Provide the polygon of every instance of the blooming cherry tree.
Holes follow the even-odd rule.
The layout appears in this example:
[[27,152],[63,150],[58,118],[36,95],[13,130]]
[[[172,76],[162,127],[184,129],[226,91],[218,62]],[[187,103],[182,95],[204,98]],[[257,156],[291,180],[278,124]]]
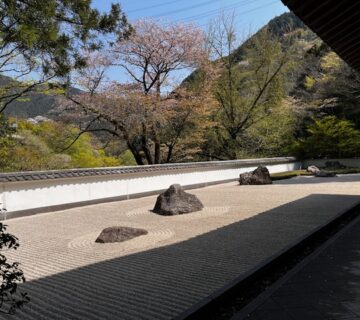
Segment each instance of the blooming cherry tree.
[[[123,140],[138,164],[154,164],[166,162],[186,160],[198,149],[205,123],[203,115],[207,114],[212,105],[210,90],[213,73],[204,44],[204,39],[202,31],[191,25],[178,24],[166,25],[150,20],[141,20],[134,24],[134,32],[127,40],[119,42],[105,52],[88,55],[88,67],[77,74],[74,78],[78,87],[86,91],[76,95],[68,96],[71,102],[70,107],[81,111],[77,115],[84,125],[82,131],[105,131]],[[202,71],[196,88],[190,88],[173,80],[179,70],[196,68]],[[108,67],[120,66],[128,73],[130,81],[124,84],[109,81],[106,76]]]
[[204,36],[201,30],[190,24],[171,24],[167,25],[151,20],[140,20],[134,24],[135,32],[130,36],[128,40],[117,43],[114,50],[118,55],[118,60],[117,64],[125,69],[132,80],[140,84],[144,93],[148,93],[154,91],[160,95],[163,85],[168,85],[169,76],[175,71],[187,68],[195,68],[200,66],[202,59],[207,56],[204,48]]

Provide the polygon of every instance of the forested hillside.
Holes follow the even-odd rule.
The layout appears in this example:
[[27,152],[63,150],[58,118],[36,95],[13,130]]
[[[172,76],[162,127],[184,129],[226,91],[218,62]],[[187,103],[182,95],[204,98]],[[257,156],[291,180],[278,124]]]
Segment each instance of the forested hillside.
[[[80,72],[64,98],[62,90],[48,90],[46,85],[23,95],[7,106],[3,114],[9,117],[8,125],[3,125],[1,142],[2,150],[1,171],[120,165],[212,160],[291,155],[309,158],[347,156],[360,156],[360,109],[359,105],[360,81],[358,74],[353,71],[292,13],[286,13],[275,18],[248,39],[239,39],[236,29],[229,18],[221,17],[212,24],[205,38],[210,60],[205,62],[198,59],[204,52],[193,51],[189,65],[199,66],[191,75],[169,93],[162,92],[160,80],[147,87],[148,83],[114,86],[110,88],[87,87],[84,83],[100,85],[103,78],[93,78],[97,71],[107,67],[104,63],[106,59],[95,56],[86,70]],[[54,120],[37,123],[24,121],[39,115]],[[15,81],[2,75],[0,85],[4,88]],[[158,29],[154,38],[162,36],[160,27],[152,25],[152,31]],[[184,30],[174,28],[173,39]],[[149,26],[139,25],[140,32]],[[194,29],[194,37],[201,33]],[[169,80],[165,72],[164,83]],[[123,54],[129,54],[127,47]],[[161,71],[156,77],[163,77]]]
[[[306,158],[348,156],[359,156],[359,150],[360,108],[359,104],[360,82],[359,75],[348,66],[324,43],[292,13],[286,13],[271,20],[267,25],[228,54],[217,56],[216,63],[221,66],[221,77],[213,89],[219,102],[219,107],[213,114],[213,119],[216,124],[207,136],[203,154],[208,159],[227,159],[260,156],[294,155]],[[224,47],[232,48],[236,42],[232,37],[232,32],[236,32],[228,21],[220,21],[223,25],[227,23],[228,41]],[[185,80],[184,85],[196,85],[198,72],[196,71]],[[212,35],[217,45],[220,40],[215,36],[225,32],[215,30]],[[316,146],[309,148],[309,139],[313,143],[317,139]],[[327,146],[322,151],[322,142]],[[218,47],[215,52],[221,52]],[[331,127],[335,132],[329,132]]]
[[[21,119],[34,118],[37,116],[42,116],[56,119],[57,115],[56,108],[57,104],[56,100],[57,96],[54,92],[43,92],[48,90],[44,88],[40,87],[33,91],[32,91],[25,95],[20,99],[14,101],[5,109],[4,114],[10,117],[13,117]],[[6,76],[0,76],[0,87],[12,86],[16,86],[18,81]],[[79,93],[79,90],[75,88],[71,88],[70,90],[72,94]]]

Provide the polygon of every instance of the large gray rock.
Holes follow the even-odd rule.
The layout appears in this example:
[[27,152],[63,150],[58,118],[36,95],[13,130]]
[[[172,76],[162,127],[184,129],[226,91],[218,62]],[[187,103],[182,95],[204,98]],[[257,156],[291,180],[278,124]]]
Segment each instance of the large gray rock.
[[166,191],[158,196],[153,212],[157,213],[161,215],[176,215],[198,211],[202,209],[203,205],[199,199],[194,195],[185,192],[179,184],[174,184],[169,187]]
[[258,168],[251,172],[244,173],[240,175],[239,181],[240,185],[259,185],[272,184],[272,180],[271,179],[270,174],[267,168],[262,166],[259,166]]
[[100,243],[107,243],[122,242],[142,235],[146,235],[148,233],[147,231],[143,229],[133,228],[128,227],[114,226],[115,227],[110,227],[106,228],[103,230],[95,241],[95,242]]

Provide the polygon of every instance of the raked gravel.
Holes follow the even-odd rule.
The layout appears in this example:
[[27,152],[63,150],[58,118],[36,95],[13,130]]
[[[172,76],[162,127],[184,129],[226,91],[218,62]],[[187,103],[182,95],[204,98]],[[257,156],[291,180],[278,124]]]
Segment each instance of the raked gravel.
[[[20,248],[16,251],[7,251],[6,256],[12,261],[19,261],[28,282],[19,288],[28,292],[31,302],[13,316],[0,315],[0,319],[27,319],[31,320],[48,319],[172,319],[238,276],[254,267],[289,244],[338,214],[360,202],[360,175],[348,175],[335,178],[301,177],[279,181],[272,185],[260,186],[240,186],[235,182],[187,191],[197,195],[205,206],[204,211],[178,216],[160,216],[151,212],[156,200],[155,196],[117,202],[100,204],[7,220],[8,230],[20,239]],[[111,226],[123,226],[147,229],[148,234],[121,243],[101,244],[93,242],[103,229]]]

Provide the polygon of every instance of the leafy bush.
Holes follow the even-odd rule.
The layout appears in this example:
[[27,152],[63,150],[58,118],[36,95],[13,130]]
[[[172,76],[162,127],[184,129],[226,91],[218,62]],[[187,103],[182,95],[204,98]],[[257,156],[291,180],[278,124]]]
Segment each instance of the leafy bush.
[[293,153],[301,159],[332,158],[348,158],[360,156],[360,131],[356,129],[354,124],[348,120],[343,120],[339,119],[334,116],[327,116],[319,120],[314,120],[314,122],[307,127],[307,137],[299,140],[293,145]]
[[[15,262],[11,263],[8,262],[6,257],[0,253],[0,312],[8,314],[14,314],[17,308],[21,307],[30,300],[26,293],[17,291],[18,284],[25,282],[25,278],[23,272],[19,267],[19,263]],[[6,225],[0,222],[0,250],[17,249],[19,246],[18,239],[13,235],[6,232]]]
[[130,150],[127,150],[120,154],[119,158],[122,165],[127,166],[134,166],[136,165],[136,161],[133,155]]
[[17,130],[11,129],[6,119],[2,123],[0,117],[0,171],[21,171],[63,169],[76,168],[103,167],[117,166],[122,165],[122,161],[115,157],[106,154],[105,150],[100,145],[100,141],[94,136],[89,133],[82,134],[74,143],[72,143],[79,134],[80,130],[73,126],[63,124],[59,122],[47,121],[35,124],[22,120],[18,122]]

